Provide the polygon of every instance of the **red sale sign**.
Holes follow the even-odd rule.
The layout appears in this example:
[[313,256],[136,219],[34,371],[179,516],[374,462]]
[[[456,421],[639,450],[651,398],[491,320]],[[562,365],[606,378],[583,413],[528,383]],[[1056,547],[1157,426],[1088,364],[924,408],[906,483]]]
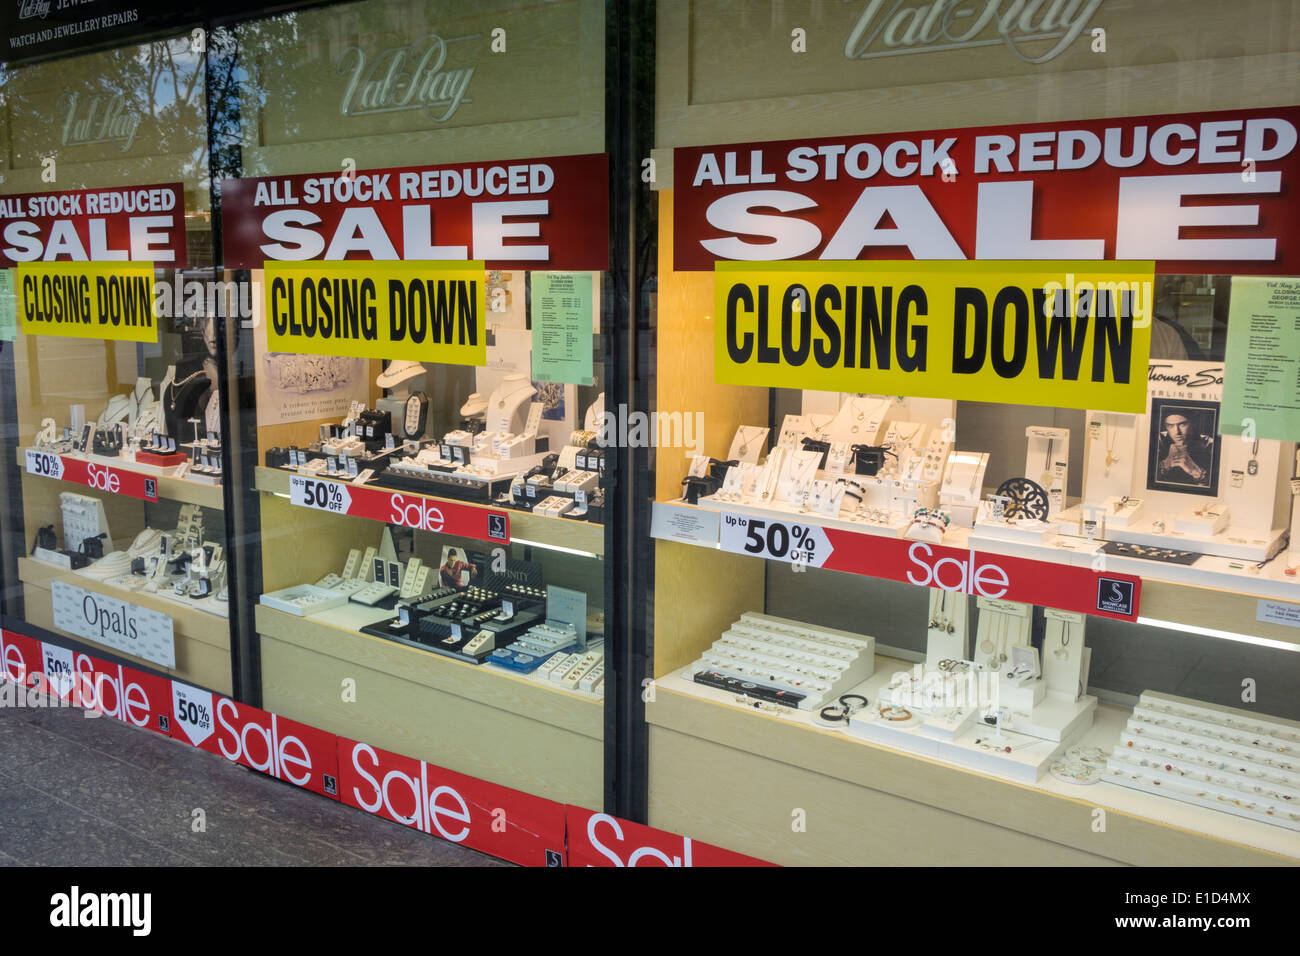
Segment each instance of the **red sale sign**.
[[183,188],[181,183],[18,194],[0,197],[0,267],[11,267],[20,262],[107,262],[119,260],[147,261],[179,269],[187,266]]
[[43,675],[41,664],[42,654],[40,642],[12,631],[0,630],[0,680],[31,686],[29,675]]
[[1137,620],[1141,581],[1137,576],[1097,571],[1087,568],[846,531],[833,528],[823,529],[832,549],[818,565],[825,568],[876,577],[984,597],[1030,603],[1058,609],[1133,621]]
[[171,736],[201,749],[297,786],[334,799],[338,798],[337,738],[332,734],[173,680],[171,684]]
[[608,266],[608,158],[602,153],[566,157],[224,180],[222,190],[223,248],[226,268],[261,268],[266,261],[343,260],[486,260],[488,268],[604,271]]
[[1218,112],[973,128],[676,149],[674,155],[674,267],[680,270],[711,270],[716,260],[778,261],[800,259],[1156,260],[1159,273],[1297,274],[1300,270],[1300,227],[1292,209],[1300,171],[1297,137],[1300,106]]
[[522,865],[563,866],[564,854],[564,805],[431,765],[421,760],[397,755],[360,742],[339,738],[341,801],[391,821]]
[[704,867],[775,866],[764,861],[650,827],[572,806],[566,806],[566,815],[570,866],[634,867],[639,866]]
[[391,491],[296,475],[290,476],[290,502],[298,506],[361,517],[420,530],[503,543],[509,543],[509,513],[473,505],[431,498],[416,494]]
[[67,456],[56,455],[28,449],[26,453],[26,469],[28,473],[50,477],[83,485],[94,489],[150,501],[158,501],[157,479],[139,472],[127,470]]
[[134,726],[170,736],[171,682],[167,679],[103,661],[78,652],[73,658],[73,672],[77,705]]

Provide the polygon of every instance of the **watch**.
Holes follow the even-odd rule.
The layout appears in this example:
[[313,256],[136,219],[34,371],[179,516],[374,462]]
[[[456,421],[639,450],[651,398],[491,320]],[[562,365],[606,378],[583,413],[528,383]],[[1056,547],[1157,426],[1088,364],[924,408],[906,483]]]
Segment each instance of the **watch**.
[[427,395],[422,392],[414,392],[409,395],[405,403],[403,423],[403,433],[405,438],[409,440],[419,438],[424,432],[426,426],[429,402]]

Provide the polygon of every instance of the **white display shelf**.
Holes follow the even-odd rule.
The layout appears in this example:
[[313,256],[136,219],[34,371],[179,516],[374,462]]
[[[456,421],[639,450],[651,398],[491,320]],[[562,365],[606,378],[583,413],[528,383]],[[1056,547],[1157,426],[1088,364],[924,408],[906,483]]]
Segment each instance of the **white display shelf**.
[[[163,468],[99,455],[71,452],[62,454],[61,457],[101,464],[126,472],[132,472],[158,478],[158,498],[187,503],[218,510],[224,509],[222,484],[173,477],[176,468]],[[26,448],[18,448],[17,453],[18,465],[26,475]],[[95,490],[76,482],[66,482],[70,489],[86,489],[82,493],[93,494]],[[62,480],[32,475],[54,481]]]
[[[1205,554],[1190,565],[1105,554],[1105,570],[1137,575],[1148,581],[1233,592],[1249,598],[1268,598],[1300,603],[1300,572],[1287,576],[1288,552],[1284,551],[1260,568],[1249,562]],[[1047,533],[1040,544],[987,536],[952,524],[942,538],[942,547],[963,548],[1077,567],[1090,567],[1105,541],[1085,539],[1070,535]],[[719,505],[705,497],[694,507],[681,499],[655,502],[654,509],[703,510],[719,514],[733,513],[784,521],[796,521],[804,526],[830,528],[873,537],[900,538],[906,527],[885,528],[839,518],[833,519],[787,509],[731,504]],[[707,547],[717,547],[717,540],[685,542]],[[1290,640],[1300,643],[1300,630]],[[1252,612],[1246,620],[1255,620]]]
[[[848,727],[829,729],[816,723],[815,713],[783,708],[767,708],[758,713],[750,703],[739,703],[734,695],[692,682],[688,668],[683,668],[655,681],[655,689],[748,715],[757,720],[774,720],[805,730],[809,736],[802,750],[810,765],[816,765],[828,739],[851,741],[865,748],[875,747],[952,767],[953,773],[974,773],[1055,797],[1070,804],[1082,801],[1089,806],[1148,820],[1157,824],[1260,850],[1300,863],[1300,832],[1222,811],[1220,805],[1196,804],[1170,799],[1161,786],[1144,789],[1108,784],[1104,776],[1095,784],[1077,784],[1060,780],[1045,772],[1054,758],[1041,760],[1045,771],[1033,782],[1026,779],[1023,766],[1038,755],[1036,751],[1022,752],[1021,766],[1013,769],[1003,764],[1001,773],[994,767],[953,760],[951,749],[944,751],[937,740],[928,740],[919,734],[897,741],[874,740],[853,733]],[[1069,745],[1039,741],[1038,747],[1062,752],[1072,746],[1112,751],[1122,735],[1132,710],[1115,705],[1097,704],[1092,725]],[[875,676],[854,692],[863,692],[896,671],[910,669],[910,663],[878,655]],[[952,781],[951,790],[961,790],[961,780]],[[878,698],[867,692],[873,708]],[[698,733],[709,736],[702,725]]]

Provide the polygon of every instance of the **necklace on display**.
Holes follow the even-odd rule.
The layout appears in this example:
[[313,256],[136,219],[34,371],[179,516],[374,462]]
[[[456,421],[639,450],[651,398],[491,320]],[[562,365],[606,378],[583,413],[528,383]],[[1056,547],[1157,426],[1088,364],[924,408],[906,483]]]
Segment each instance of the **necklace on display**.
[[820,437],[833,420],[835,416],[823,416],[819,422],[818,417],[810,414],[805,417],[808,424],[808,431],[815,437]]
[[977,495],[977,484],[980,478],[981,467],[984,461],[984,456],[981,456],[976,462],[974,467],[970,489],[970,496],[973,497]]
[[1054,446],[1055,438],[1051,436],[1048,440],[1043,473],[1042,471],[1040,484],[1045,488],[1049,488],[1053,485],[1052,472],[1052,453]]
[[984,639],[980,645],[980,650],[987,655],[991,655],[995,648],[993,636],[993,631],[995,624],[995,619],[991,611],[988,615],[988,623],[984,630]]
[[739,451],[742,456],[748,454],[749,448],[749,443],[762,431],[762,427],[754,427],[748,436],[746,433],[746,426],[741,426],[739,436],[741,441],[741,445]]
[[1061,628],[1060,646],[1054,651],[1054,655],[1059,659],[1064,660],[1068,658],[1069,654],[1067,650],[1070,638],[1069,633],[1069,625],[1065,622],[1061,622]]
[[179,382],[173,381],[168,385],[168,403],[169,407],[172,411],[176,411],[176,389],[187,384],[203,374],[202,370],[198,370]]
[[850,408],[855,414],[853,423],[850,430],[852,434],[858,434],[861,428],[861,424],[866,418],[866,413],[858,403],[858,399],[855,398],[850,400]]
[[1252,476],[1258,474],[1258,463],[1257,459],[1260,443],[1259,439],[1255,439],[1252,446],[1250,459],[1247,465],[1247,473]]
[[1105,476],[1109,476],[1111,472],[1111,465],[1119,463],[1119,458],[1115,453],[1115,447],[1118,437],[1118,429],[1110,424],[1109,420],[1105,426],[1106,455],[1105,462]]
[[897,439],[902,443],[910,446],[912,439],[914,439],[924,427],[924,423],[919,423],[909,435],[903,435],[901,428],[897,428],[896,435]]

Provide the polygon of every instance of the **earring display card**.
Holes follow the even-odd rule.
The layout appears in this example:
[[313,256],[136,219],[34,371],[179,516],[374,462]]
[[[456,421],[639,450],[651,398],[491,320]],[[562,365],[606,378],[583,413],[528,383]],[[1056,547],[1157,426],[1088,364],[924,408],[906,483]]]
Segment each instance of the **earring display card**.
[[809,426],[804,415],[785,415],[777,441],[777,447],[791,451],[801,448],[801,440],[809,433]]

